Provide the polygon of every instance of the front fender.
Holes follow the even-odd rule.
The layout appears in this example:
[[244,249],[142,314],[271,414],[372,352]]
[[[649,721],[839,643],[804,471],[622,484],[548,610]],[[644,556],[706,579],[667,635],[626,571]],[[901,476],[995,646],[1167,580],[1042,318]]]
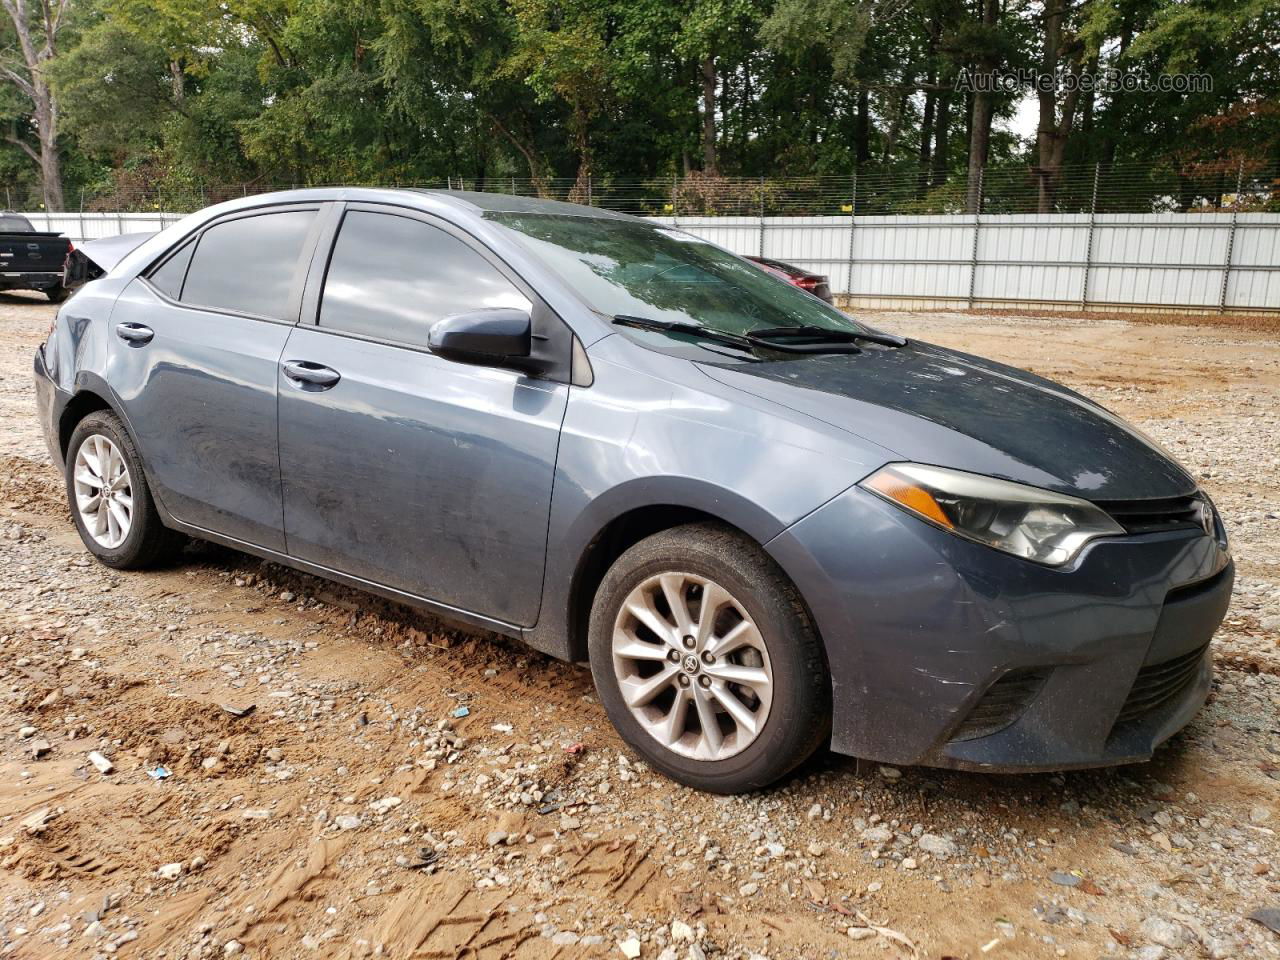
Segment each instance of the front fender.
[[539,621],[524,637],[533,647],[565,659],[581,654],[573,636],[575,578],[588,548],[616,518],[645,507],[667,506],[693,510],[730,524],[763,544],[885,462],[888,453],[849,434],[702,376],[688,360],[656,354],[613,335],[589,351],[597,378],[591,388],[572,390],[563,425],[549,519],[547,559]]

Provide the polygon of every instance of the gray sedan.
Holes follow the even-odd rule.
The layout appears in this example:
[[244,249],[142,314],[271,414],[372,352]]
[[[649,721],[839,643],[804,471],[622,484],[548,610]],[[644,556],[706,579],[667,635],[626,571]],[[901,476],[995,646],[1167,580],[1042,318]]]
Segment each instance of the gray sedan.
[[521,640],[556,657],[589,662],[602,703],[622,737],[655,768],[686,784],[723,793],[759,788],[785,775],[820,747],[883,762],[1011,771],[1094,766],[1141,760],[1190,720],[1210,690],[1210,640],[1225,612],[1234,575],[1222,522],[1194,479],[1142,434],[1081,395],[1021,370],[876,331],[715,245],[655,223],[571,204],[471,193],[327,188],[247,198],[197,212],[155,236],[118,239],[96,253],[105,272],[69,299],[35,358],[40,417],[85,547],[109,567],[140,568],[169,558],[187,536],[210,540]]

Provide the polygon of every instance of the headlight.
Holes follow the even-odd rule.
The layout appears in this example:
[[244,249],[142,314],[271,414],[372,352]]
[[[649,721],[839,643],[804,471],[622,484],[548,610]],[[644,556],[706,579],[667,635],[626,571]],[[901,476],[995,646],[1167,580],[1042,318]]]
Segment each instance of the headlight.
[[908,463],[887,465],[861,482],[861,486],[922,518],[953,533],[1026,559],[1056,567],[1070,562],[1094,538],[1124,534],[1124,530],[1108,515],[1089,501],[1017,483],[944,468]]

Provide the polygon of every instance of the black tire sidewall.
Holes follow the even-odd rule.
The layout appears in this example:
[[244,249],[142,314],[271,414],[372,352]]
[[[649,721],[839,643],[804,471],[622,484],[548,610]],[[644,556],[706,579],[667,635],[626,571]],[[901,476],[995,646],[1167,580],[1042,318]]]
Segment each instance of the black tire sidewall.
[[[130,436],[117,416],[107,411],[96,411],[87,415],[75,428],[68,444],[64,472],[68,501],[77,530],[87,549],[106,566],[124,568],[145,565],[153,559],[157,539],[164,533],[152,500],[142,464]],[[74,466],[76,455],[85,441],[93,435],[101,435],[111,440],[120,451],[129,471],[133,509],[130,532],[117,548],[107,548],[98,543],[86,529],[77,506],[74,485]]]
[[[794,588],[771,560],[753,543],[726,531],[700,525],[684,538],[676,530],[647,539],[624,553],[604,577],[593,605],[589,636],[590,660],[597,693],[622,738],[654,767],[681,782],[712,792],[735,793],[767,786],[804,761],[830,733],[830,686],[818,639]],[[629,593],[644,580],[663,572],[686,572],[716,581],[746,608],[765,640],[773,678],[773,698],[764,729],[752,744],[738,754],[721,761],[703,761],[684,757],[663,747],[634,718],[622,697],[612,665],[612,630],[618,610]]]

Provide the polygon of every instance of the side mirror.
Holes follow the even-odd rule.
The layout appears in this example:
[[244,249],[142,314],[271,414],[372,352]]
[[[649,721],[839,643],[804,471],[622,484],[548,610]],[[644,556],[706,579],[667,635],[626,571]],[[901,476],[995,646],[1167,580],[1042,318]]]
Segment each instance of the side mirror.
[[530,314],[525,310],[510,308],[498,308],[464,313],[446,317],[433,324],[429,331],[428,344],[432,352],[447,359],[465,363],[509,367],[521,369],[529,365],[532,343]]

